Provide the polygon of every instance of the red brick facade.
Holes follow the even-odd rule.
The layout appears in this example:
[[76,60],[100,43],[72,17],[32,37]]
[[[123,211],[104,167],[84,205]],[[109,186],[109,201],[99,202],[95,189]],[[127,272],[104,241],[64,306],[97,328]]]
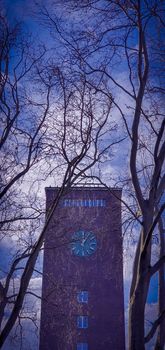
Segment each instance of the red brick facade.
[[[40,343],[40,350],[124,350],[124,308],[123,285],[122,248],[121,221],[121,202],[114,196],[121,197],[121,191],[115,189],[110,192],[103,188],[75,188],[61,199],[59,206],[51,222],[47,231],[45,243],[43,275],[42,303],[41,320]],[[94,233],[97,240],[97,249],[90,256],[78,256],[74,255],[72,250],[73,234],[81,230]],[[58,192],[56,188],[46,188],[47,209]],[[86,302],[81,302],[78,297],[81,291],[87,291],[88,299]],[[84,328],[79,328],[79,316],[86,316],[85,321]]]

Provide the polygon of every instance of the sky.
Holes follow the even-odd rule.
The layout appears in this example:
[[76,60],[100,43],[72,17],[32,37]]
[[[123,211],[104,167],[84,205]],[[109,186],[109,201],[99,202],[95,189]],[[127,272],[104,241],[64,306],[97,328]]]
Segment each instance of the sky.
[[31,14],[32,6],[34,2],[30,0],[31,1],[23,0],[5,0],[4,2],[3,0],[4,6],[5,9],[6,7],[8,19],[12,22],[16,19],[17,20],[22,21],[24,25],[26,25],[28,24],[30,28],[32,26],[34,21],[33,20]]
[[[24,30],[30,30],[34,36],[38,37],[40,41],[41,40],[53,40],[48,38],[48,34],[47,32],[32,15],[34,2],[31,0],[5,0],[4,5],[7,11],[8,20],[12,23],[15,19],[15,18],[23,22]],[[131,256],[125,260],[124,274],[125,280],[124,288],[125,286],[125,313],[127,314],[128,305],[128,301],[130,282],[130,272],[132,265],[132,261]],[[155,274],[151,281],[151,283],[148,298],[147,300],[149,305],[149,312],[151,312],[152,306],[155,313],[155,306],[157,301],[158,289],[158,276]],[[3,241],[0,247],[0,254],[3,265],[2,264],[3,269],[8,262],[8,257],[10,246],[7,242],[3,243]],[[30,345],[28,345],[28,350],[32,349],[37,350],[37,338],[32,337]],[[41,278],[34,277],[32,282],[37,290],[41,288]],[[13,345],[6,343],[3,350],[13,350],[17,349],[17,343]],[[25,339],[29,339],[29,330],[32,328],[29,322],[26,323]],[[117,173],[121,161],[119,156],[118,161],[114,162],[114,175],[116,171]],[[53,185],[54,180],[49,179],[48,182],[43,182],[43,187],[49,185]],[[39,316],[40,303],[41,302],[37,301],[35,307]],[[126,105],[125,97],[121,94],[119,99],[122,101],[124,100]],[[126,77],[124,71],[123,73],[123,81]],[[42,197],[44,192],[42,187],[41,193]],[[109,171],[107,166],[104,172]],[[130,247],[133,253],[134,247]],[[120,74],[119,78],[122,79],[122,75]],[[41,264],[42,259],[38,264]]]

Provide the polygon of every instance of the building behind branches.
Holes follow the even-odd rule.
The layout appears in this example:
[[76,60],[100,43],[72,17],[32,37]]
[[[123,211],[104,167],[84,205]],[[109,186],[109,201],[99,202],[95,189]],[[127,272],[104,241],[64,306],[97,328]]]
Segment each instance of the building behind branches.
[[[50,223],[46,233],[44,252],[41,321],[40,338],[40,350],[125,350],[124,318],[123,274],[122,253],[121,210],[121,189],[108,190],[102,187],[89,186],[87,187],[75,187],[62,197],[55,214]],[[48,211],[59,190],[59,188],[46,188],[46,203]]]

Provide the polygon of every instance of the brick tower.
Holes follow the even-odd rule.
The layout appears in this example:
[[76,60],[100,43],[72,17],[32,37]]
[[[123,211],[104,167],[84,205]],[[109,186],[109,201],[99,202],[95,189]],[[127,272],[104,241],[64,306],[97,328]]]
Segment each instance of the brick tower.
[[[121,189],[108,189],[97,187],[75,187],[61,199],[57,210],[49,225],[46,234],[44,256],[42,297],[40,343],[40,350],[125,350],[124,319],[123,275],[122,256],[121,211],[120,195],[121,197]],[[47,211],[57,194],[58,188],[46,188],[46,195]]]

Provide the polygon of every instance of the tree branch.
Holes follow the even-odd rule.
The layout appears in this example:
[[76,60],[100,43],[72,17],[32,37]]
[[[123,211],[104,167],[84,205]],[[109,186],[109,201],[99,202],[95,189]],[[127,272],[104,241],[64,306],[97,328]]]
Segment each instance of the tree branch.
[[165,316],[165,309],[155,321],[153,324],[151,329],[145,338],[145,343],[148,343],[153,337],[158,327],[163,320],[164,320]]

